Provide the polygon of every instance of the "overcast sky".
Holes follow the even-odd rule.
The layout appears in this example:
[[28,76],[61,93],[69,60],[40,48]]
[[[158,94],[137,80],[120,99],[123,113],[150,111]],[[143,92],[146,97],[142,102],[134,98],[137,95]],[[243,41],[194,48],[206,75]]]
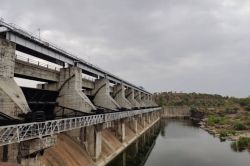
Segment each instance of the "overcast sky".
[[171,91],[214,93],[225,95],[243,97],[250,95],[250,0],[244,0],[62,0],[58,1],[54,0],[0,0],[0,17],[4,18],[6,22],[12,22],[38,34],[37,28],[41,28],[41,37],[59,45],[96,65],[121,77],[152,92]]

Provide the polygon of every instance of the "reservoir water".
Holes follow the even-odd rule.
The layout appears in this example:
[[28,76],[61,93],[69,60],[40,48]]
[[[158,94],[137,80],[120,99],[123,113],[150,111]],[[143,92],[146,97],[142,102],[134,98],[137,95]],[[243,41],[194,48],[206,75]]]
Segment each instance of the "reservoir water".
[[236,152],[231,146],[232,142],[228,141],[222,142],[217,138],[196,126],[189,120],[178,120],[162,119],[153,127],[149,130],[110,163],[109,166],[181,166],[250,166],[250,150],[245,150],[241,152]]

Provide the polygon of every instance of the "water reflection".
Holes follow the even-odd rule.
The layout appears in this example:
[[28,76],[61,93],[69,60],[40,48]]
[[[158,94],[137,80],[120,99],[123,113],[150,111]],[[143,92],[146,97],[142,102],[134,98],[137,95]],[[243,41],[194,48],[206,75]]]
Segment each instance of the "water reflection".
[[140,166],[144,165],[147,160],[147,159],[155,145],[155,142],[157,137],[162,130],[161,124],[160,120],[158,123],[157,123],[147,131],[137,140],[132,144],[121,154],[117,157],[110,163],[107,165],[112,166]]
[[201,166],[248,166],[250,165],[250,158],[249,151],[242,151],[241,153],[235,152],[229,141],[222,142],[205,131],[201,129],[194,125],[191,121],[187,120],[162,120],[153,127],[130,146],[121,154],[108,165],[111,166],[140,166],[144,165],[149,166],[180,166],[184,165]]

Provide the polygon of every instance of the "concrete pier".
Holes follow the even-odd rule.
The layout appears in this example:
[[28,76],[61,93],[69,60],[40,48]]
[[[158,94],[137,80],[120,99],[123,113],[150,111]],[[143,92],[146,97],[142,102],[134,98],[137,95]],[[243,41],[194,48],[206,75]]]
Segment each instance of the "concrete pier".
[[59,105],[65,107],[84,112],[91,112],[92,110],[96,110],[96,108],[89,99],[82,91],[82,77],[81,73],[82,73],[81,69],[77,67],[71,67],[67,68],[64,68],[60,69],[60,77],[59,81],[58,86],[59,95],[57,101]]
[[146,106],[143,100],[142,99],[141,93],[137,91],[135,91],[135,100],[141,105],[139,106],[143,108],[144,107],[146,107]]
[[132,108],[132,104],[126,99],[125,94],[125,88],[123,84],[117,84],[119,85],[115,85],[113,88],[113,93],[114,99],[119,105],[122,109],[130,109]]
[[16,83],[14,79],[15,56],[15,44],[6,40],[2,39],[0,39],[0,111],[4,114],[12,118],[21,120],[19,116],[18,118],[18,114],[25,114],[31,111],[30,110],[30,109],[23,93],[21,89]]
[[138,103],[138,102],[135,98],[135,94],[134,89],[130,88],[127,88],[125,92],[125,95],[128,101],[131,103],[133,109],[134,108],[140,108],[140,103]]
[[120,108],[121,108],[119,104],[111,97],[110,92],[110,88],[109,81],[107,79],[103,78],[95,81],[94,86],[95,87],[93,91],[92,89],[92,94],[94,97],[94,101],[93,99],[94,104],[103,108],[108,108],[106,109],[114,110],[114,111]]

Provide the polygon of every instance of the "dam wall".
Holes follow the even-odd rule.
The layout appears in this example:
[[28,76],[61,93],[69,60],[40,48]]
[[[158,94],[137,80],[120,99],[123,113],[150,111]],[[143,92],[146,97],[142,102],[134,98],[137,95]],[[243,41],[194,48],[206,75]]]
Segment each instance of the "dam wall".
[[190,107],[186,106],[166,106],[162,107],[162,117],[165,118],[185,118],[190,117],[191,113],[190,111]]
[[107,164],[117,156],[124,150],[141,136],[145,132],[149,129],[160,120],[160,115],[146,119],[139,121],[136,128],[131,126],[133,119],[128,119],[124,121],[125,138],[122,139],[117,131],[117,125],[114,123],[105,125],[105,129],[102,130],[101,135],[101,153],[98,159],[94,161],[89,153],[86,146],[75,139],[72,133],[63,133],[58,135],[57,142],[55,146],[50,148],[46,150],[42,158],[40,159],[39,164],[49,166],[69,166],[67,165],[76,166],[92,166],[94,165],[99,166],[103,166]]

